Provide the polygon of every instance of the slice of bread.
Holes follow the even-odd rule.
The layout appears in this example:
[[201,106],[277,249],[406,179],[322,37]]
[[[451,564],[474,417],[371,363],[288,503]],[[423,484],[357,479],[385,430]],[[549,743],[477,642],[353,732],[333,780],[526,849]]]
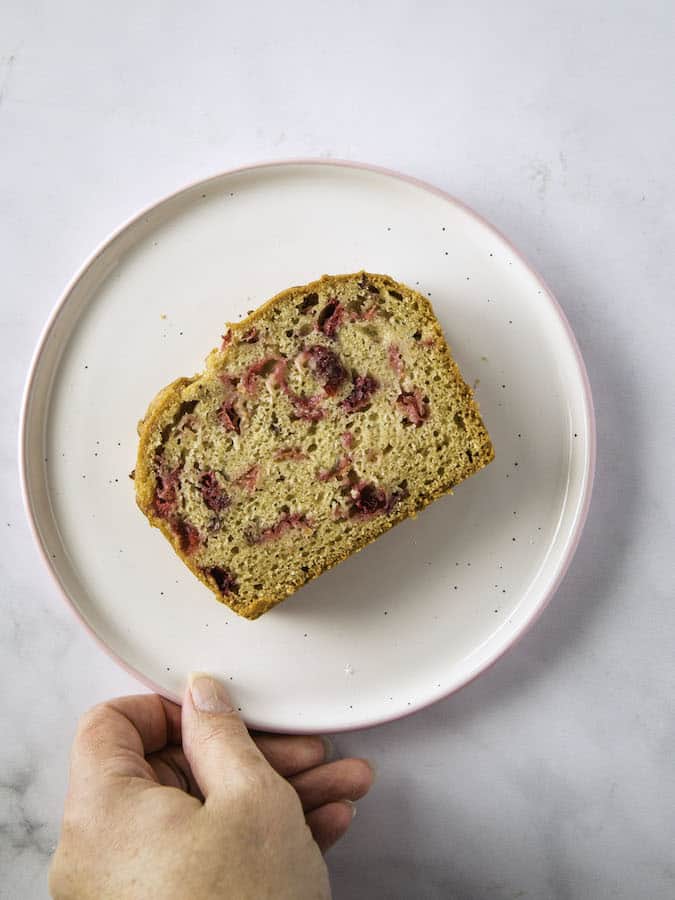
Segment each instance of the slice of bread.
[[281,292],[224,334],[222,345],[208,356],[205,373],[173,382],[154,399],[139,426],[140,441],[135,477],[137,503],[153,525],[159,527],[187,566],[221,600],[242,616],[255,619],[305,584],[487,465],[494,458],[493,448],[472,395],[453,360],[428,299],[386,276],[362,273],[324,277],[313,283]]

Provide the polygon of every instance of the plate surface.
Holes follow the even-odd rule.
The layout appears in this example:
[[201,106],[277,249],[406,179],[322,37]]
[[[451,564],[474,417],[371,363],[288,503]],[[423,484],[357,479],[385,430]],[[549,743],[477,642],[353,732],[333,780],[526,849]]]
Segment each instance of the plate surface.
[[[532,622],[557,586],[573,554],[587,510],[593,474],[595,437],[592,403],[583,363],[564,315],[542,282],[502,236],[460,203],[426,185],[380,170],[338,163],[294,162],[259,166],[220,175],[186,188],[139,215],[102,246],[70,285],[48,323],[35,356],[24,403],[20,453],[26,505],[39,544],[52,573],[81,620],[115,658],[163,695],[178,700],[190,669],[210,671],[232,679],[232,690],[250,726],[281,731],[333,731],[370,725],[409,713],[459,688],[497,659]],[[130,472],[135,461],[136,423],[158,389],[178,376],[196,373],[225,326],[286,286],[362,268],[391,275],[429,295],[466,380],[473,384],[496,449],[496,461],[412,521],[402,523],[361,553],[322,576],[256,622],[241,620],[198,583],[136,508]]]

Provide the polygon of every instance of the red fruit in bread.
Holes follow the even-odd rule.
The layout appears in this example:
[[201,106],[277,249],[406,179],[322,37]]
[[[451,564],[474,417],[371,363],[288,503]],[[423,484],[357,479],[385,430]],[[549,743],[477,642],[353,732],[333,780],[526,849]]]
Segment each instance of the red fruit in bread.
[[201,544],[201,538],[199,532],[192,524],[180,518],[177,517],[171,520],[171,525],[172,529],[179,539],[181,550],[188,555],[193,554]]
[[318,344],[310,347],[305,351],[310,369],[315,376],[322,384],[327,397],[335,395],[347,378],[347,372],[337,354],[332,350],[322,345]]
[[351,495],[353,502],[353,511],[362,516],[369,516],[387,509],[387,497],[385,491],[381,488],[370,482],[362,481],[352,488]]
[[215,566],[203,571],[212,578],[216,585],[221,595],[225,596],[234,593],[238,593],[239,588],[235,577],[227,570],[219,566]]
[[419,390],[416,389],[412,392],[404,392],[399,395],[396,401],[396,405],[403,415],[404,421],[418,428],[427,418],[429,413],[428,406]]
[[180,480],[181,466],[176,467],[172,470],[167,470],[163,464],[160,464],[160,469],[156,477],[156,484],[154,502],[154,507],[156,514],[162,518],[169,518],[172,514],[176,506],[177,500],[176,490]]
[[332,298],[324,307],[319,314],[317,321],[317,329],[329,338],[335,338],[337,331],[342,323],[344,315],[344,309],[338,300]]
[[208,471],[203,474],[200,479],[200,487],[203,499],[207,507],[216,512],[225,511],[230,505],[230,499],[221,486],[214,472]]
[[343,410],[347,413],[352,413],[367,410],[372,396],[379,387],[379,382],[373,376],[367,375],[364,376],[358,375],[354,378],[352,390],[342,403]]

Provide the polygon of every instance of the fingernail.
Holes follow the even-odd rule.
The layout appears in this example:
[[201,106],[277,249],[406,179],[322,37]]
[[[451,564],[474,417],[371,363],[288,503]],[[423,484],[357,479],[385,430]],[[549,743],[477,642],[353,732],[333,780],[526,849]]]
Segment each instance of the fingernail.
[[365,759],[366,762],[370,768],[373,776],[373,783],[377,782],[378,774],[378,766],[374,761],[370,759]]
[[322,736],[321,740],[322,740],[324,747],[324,762],[328,762],[332,760],[334,756],[334,747],[332,741],[327,736]]
[[356,804],[352,801],[348,799],[343,799],[345,800],[340,801],[351,809],[352,820],[356,816],[357,810]]
[[211,714],[225,714],[233,711],[233,706],[228,694],[223,685],[218,681],[210,676],[199,673],[191,673],[189,677],[189,686],[193,704],[197,710]]

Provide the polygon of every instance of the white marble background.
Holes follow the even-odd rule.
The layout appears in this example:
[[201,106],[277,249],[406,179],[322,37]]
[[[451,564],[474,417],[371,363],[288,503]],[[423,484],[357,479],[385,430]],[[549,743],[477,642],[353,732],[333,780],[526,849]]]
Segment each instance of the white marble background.
[[2,509],[0,664],[0,895],[4,898],[44,898],[46,865],[57,838],[68,749],[77,718],[90,704],[139,687],[98,650],[63,606],[39,561],[21,507],[15,464],[18,399],[38,331],[67,279],[98,242],[138,208],[191,179],[255,160],[306,155],[368,160],[427,179],[463,198],[510,236],[548,280],[567,312],[587,360],[598,412],[599,466],[593,506],[581,547],[561,590],[539,623],[497,666],[459,694],[408,720],[337,739],[341,752],[370,755],[380,766],[379,784],[360,806],[351,834],[329,858],[336,897],[476,900],[614,898],[658,900],[675,896],[673,758],[674,604],[673,462],[675,393],[673,7],[669,0],[450,2],[420,0],[259,3],[4,0],[0,7],[0,379],[8,400],[1,405],[0,474]]

